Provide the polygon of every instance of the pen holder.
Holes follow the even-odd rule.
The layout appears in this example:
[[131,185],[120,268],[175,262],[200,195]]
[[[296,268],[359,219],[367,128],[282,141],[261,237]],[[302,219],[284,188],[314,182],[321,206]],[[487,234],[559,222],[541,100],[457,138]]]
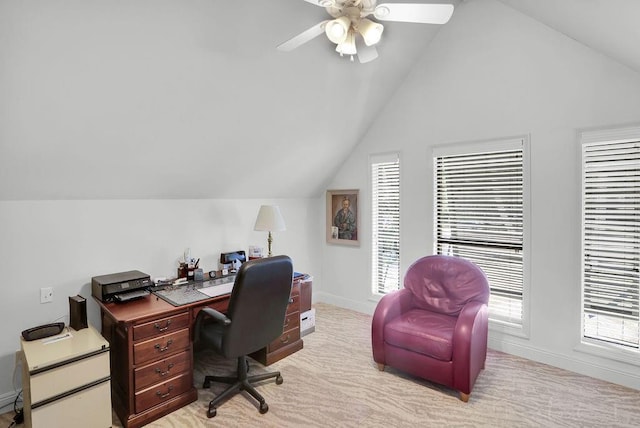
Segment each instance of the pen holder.
[[183,263],[180,263],[180,264],[177,271],[177,277],[180,278],[187,278],[187,265]]
[[194,267],[187,267],[186,270],[186,276],[188,280],[194,280],[194,272],[196,268]]

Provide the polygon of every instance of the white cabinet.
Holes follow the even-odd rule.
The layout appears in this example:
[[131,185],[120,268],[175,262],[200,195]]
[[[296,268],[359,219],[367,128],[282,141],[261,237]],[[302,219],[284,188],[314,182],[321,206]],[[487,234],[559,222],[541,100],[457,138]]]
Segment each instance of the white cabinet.
[[111,407],[109,344],[95,329],[90,327],[77,331],[69,328],[59,335],[33,341],[21,341],[23,376],[23,391],[25,424],[27,428],[76,428],[102,428],[111,427],[112,418]]

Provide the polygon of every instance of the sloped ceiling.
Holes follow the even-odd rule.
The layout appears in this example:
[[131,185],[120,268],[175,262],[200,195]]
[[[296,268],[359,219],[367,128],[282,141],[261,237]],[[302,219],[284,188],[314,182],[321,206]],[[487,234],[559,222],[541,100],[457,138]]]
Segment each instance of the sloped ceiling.
[[504,3],[593,49],[635,70],[640,73],[640,1],[636,0],[499,0]]
[[[440,26],[386,22],[378,59],[365,65],[339,57],[325,37],[319,37],[290,53],[278,52],[275,46],[329,16],[323,9],[302,0],[245,0],[239,1],[179,0],[34,0],[27,2],[0,0],[0,200],[199,198],[265,198],[316,197],[375,120],[385,120],[377,114],[402,83],[415,61],[428,53],[428,46]],[[640,14],[640,2],[631,0],[503,0],[500,1],[640,72],[640,31],[634,21]],[[470,0],[455,5],[464,8]]]
[[432,25],[393,23],[387,24],[377,60],[363,65],[340,57],[326,37],[319,37],[289,54],[275,50],[277,45],[330,16],[324,9],[301,0],[244,0],[240,1],[182,0],[58,0],[0,1],[0,200],[43,199],[314,197],[353,148],[439,28]]

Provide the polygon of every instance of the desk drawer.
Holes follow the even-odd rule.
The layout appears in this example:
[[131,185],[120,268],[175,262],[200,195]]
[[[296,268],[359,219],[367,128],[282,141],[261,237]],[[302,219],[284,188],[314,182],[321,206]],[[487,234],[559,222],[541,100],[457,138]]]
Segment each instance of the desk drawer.
[[182,373],[191,371],[191,360],[189,351],[184,351],[176,355],[152,363],[143,367],[135,369],[134,380],[135,390],[139,391],[149,386],[175,376]]
[[138,413],[171,399],[189,390],[192,386],[192,378],[190,373],[184,373],[159,384],[155,385],[141,391],[135,393],[135,411]]
[[168,317],[133,326],[133,341],[141,340],[162,334],[170,333],[189,326],[189,313],[185,311],[184,313],[178,314]]
[[290,295],[290,302],[288,306],[286,311],[287,315],[291,314],[294,312],[299,312],[300,304],[300,294]]
[[[268,349],[270,353],[275,351],[283,347],[300,339],[300,331],[299,327],[300,319],[299,312],[294,312],[296,313],[287,316],[287,318],[291,317],[290,325],[289,325],[288,329],[284,331],[282,335],[273,341],[268,345]],[[285,321],[286,324],[286,318]]]
[[151,361],[188,349],[190,345],[189,329],[186,328],[179,331],[138,343],[133,344],[134,364],[136,365]]

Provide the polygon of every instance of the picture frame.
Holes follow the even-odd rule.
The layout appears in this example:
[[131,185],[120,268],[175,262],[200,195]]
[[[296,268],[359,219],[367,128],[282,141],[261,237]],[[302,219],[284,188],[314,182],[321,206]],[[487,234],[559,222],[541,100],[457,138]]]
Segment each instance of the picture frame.
[[360,231],[359,189],[347,189],[345,190],[327,190],[326,195],[326,235],[327,243],[351,246],[360,246],[360,241],[359,237]]

